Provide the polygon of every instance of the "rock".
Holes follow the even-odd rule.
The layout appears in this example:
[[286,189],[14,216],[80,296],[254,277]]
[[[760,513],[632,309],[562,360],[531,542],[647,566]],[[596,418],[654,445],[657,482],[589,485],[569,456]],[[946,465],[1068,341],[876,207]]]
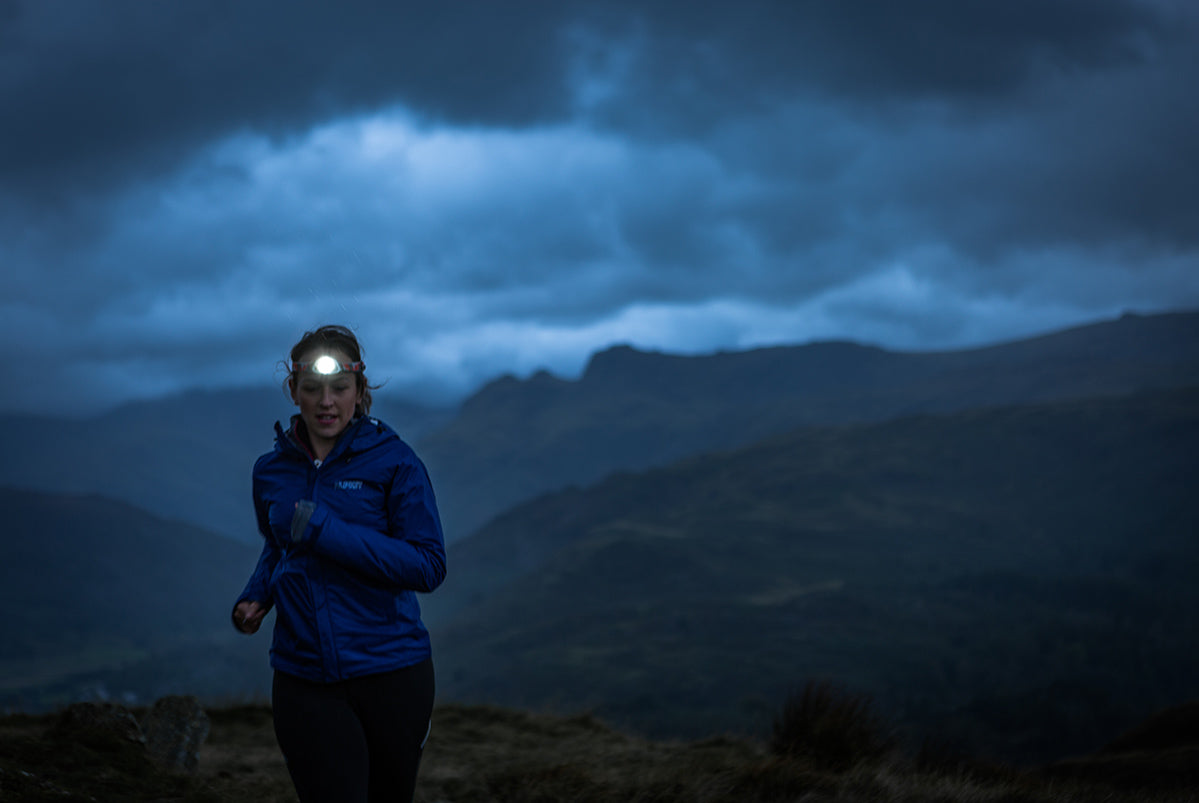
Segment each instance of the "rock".
[[197,767],[198,751],[210,732],[210,719],[195,696],[174,695],[161,698],[156,701],[141,723],[141,729],[145,736],[146,750],[151,758],[168,768],[192,771]]
[[130,745],[144,745],[146,740],[135,716],[123,706],[111,703],[80,702],[72,704],[59,713],[50,730],[49,736],[58,741],[80,743],[97,749],[114,750]]

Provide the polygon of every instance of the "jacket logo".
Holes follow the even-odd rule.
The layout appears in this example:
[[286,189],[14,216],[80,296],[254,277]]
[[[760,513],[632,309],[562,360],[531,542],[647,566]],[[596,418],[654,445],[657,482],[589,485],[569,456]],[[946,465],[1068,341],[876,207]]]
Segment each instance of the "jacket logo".
[[363,486],[363,481],[359,480],[340,480],[335,483],[335,487],[341,490],[361,490]]

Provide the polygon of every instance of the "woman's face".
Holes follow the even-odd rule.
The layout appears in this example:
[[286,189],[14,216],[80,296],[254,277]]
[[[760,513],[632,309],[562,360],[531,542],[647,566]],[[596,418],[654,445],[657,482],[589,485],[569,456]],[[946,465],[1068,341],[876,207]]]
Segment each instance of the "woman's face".
[[[322,459],[328,454],[341,434],[353,419],[356,406],[362,399],[362,393],[359,388],[356,374],[344,371],[333,375],[324,376],[307,372],[301,373],[292,382],[292,398],[299,408],[300,414],[307,427],[310,443],[317,458]],[[346,354],[336,350],[307,353],[299,362],[313,362],[321,355],[328,354],[343,363],[350,362]]]

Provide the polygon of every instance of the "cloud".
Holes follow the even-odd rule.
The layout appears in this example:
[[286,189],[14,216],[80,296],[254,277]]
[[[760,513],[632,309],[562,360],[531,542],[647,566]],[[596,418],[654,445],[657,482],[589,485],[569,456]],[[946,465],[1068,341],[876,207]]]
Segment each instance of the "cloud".
[[1192,97],[1199,66],[1199,13],[1182,0],[860,3],[482,2],[436,7],[423,4],[215,3],[68,2],[8,3],[0,14],[0,99],[14,123],[0,128],[0,260],[10,277],[0,297],[0,334],[20,349],[45,355],[48,388],[7,390],[0,407],[65,409],[193,386],[251,383],[271,370],[302,330],[332,320],[356,326],[394,389],[456,395],[501,372],[579,371],[592,351],[616,342],[687,352],[842,336],[900,348],[945,348],[1017,336],[1121,312],[1197,305],[1199,197],[1190,178],[1199,172],[1199,109]]
[[0,139],[0,169],[36,196],[148,175],[179,163],[192,149],[246,128],[283,138],[306,130],[314,121],[377,109],[401,98],[458,121],[520,123],[537,118],[556,103],[558,83],[551,65],[554,17],[530,12],[531,3],[467,2],[443,8],[428,4],[373,1],[337,7],[311,0],[288,2],[143,3],[136,0],[41,0],[13,4],[4,26],[4,98],[16,113]]

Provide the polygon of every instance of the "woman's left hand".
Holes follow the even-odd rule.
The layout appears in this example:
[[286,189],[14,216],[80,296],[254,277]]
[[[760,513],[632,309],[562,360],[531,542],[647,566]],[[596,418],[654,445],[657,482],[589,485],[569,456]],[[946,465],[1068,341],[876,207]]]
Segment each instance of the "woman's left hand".
[[235,606],[233,617],[235,627],[242,633],[251,634],[257,632],[267,612],[265,608],[257,602],[252,600],[243,600]]

